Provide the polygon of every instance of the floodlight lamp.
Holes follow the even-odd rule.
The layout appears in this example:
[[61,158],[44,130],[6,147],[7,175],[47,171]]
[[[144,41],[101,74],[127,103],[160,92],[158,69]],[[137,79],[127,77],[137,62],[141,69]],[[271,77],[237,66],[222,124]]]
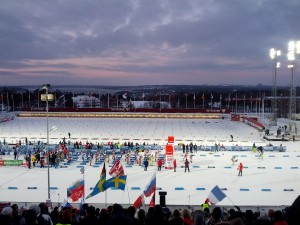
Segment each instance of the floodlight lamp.
[[295,66],[293,65],[288,65],[288,68],[293,68]]
[[277,61],[276,68],[279,68],[280,66],[280,62],[278,62]]
[[292,60],[290,61],[295,60],[295,55],[291,52],[290,51],[287,55],[288,60]]
[[271,59],[274,59],[275,57],[275,49],[273,48],[271,49],[270,50],[270,55]]
[[281,51],[279,50],[276,51],[276,56],[280,56],[281,55]]
[[295,41],[290,41],[288,44],[288,51],[294,51],[295,47]]

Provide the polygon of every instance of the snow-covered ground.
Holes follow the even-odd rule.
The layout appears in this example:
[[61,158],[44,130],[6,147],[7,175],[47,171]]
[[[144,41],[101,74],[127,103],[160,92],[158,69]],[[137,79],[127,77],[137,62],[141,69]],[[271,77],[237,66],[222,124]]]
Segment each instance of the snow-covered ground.
[[[157,187],[167,192],[166,201],[167,205],[189,205],[198,206],[202,204],[212,188],[217,185],[221,188],[227,188],[224,192],[227,196],[219,205],[261,206],[280,206],[291,205],[299,194],[300,188],[299,176],[300,166],[299,142],[270,142],[278,147],[281,143],[288,148],[286,152],[265,152],[263,159],[258,159],[254,152],[225,151],[216,152],[200,151],[194,153],[193,162],[190,167],[190,172],[184,173],[182,150],[175,153],[178,164],[177,173],[170,170],[157,171],[155,166],[150,167],[147,172],[137,165],[128,168],[123,160],[122,162],[127,176],[127,190],[109,190],[105,193],[101,193],[85,201],[96,204],[113,203],[132,204],[141,193],[155,171],[157,175]],[[263,134],[240,122],[233,122],[227,119],[223,120],[145,119],[83,119],[49,118],[49,127],[54,125],[59,128],[50,132],[50,143],[56,143],[64,137],[68,140],[67,132],[71,132],[71,141],[79,140],[97,142],[107,142],[107,140],[128,140],[140,143],[144,142],[165,144],[168,135],[175,135],[175,146],[180,142],[188,143],[193,142],[198,145],[208,145],[216,143],[225,143],[229,145],[240,145],[251,146],[254,142],[265,146],[270,143],[262,139]],[[22,167],[0,167],[0,202],[10,201],[15,202],[44,202],[47,198],[47,168],[35,168],[29,169]],[[24,141],[25,137],[31,140],[45,140],[46,134],[46,118],[16,118],[14,120],[0,124],[0,138],[15,143],[18,139]],[[50,169],[50,186],[58,188],[51,191],[51,202],[61,202],[66,199],[68,186],[82,176],[78,167],[80,161],[74,163],[66,168]],[[91,192],[90,187],[94,187],[99,178],[102,166],[96,167],[85,165],[86,196]],[[242,178],[238,176],[237,165],[232,166],[231,157],[236,154],[238,159],[245,167]],[[289,123],[285,120],[279,120],[277,125],[282,126]],[[159,203],[158,189],[156,195],[156,203]],[[234,142],[230,142],[230,135],[234,136]],[[184,189],[175,191],[176,186]],[[14,156],[1,156],[6,159]],[[14,190],[8,189],[10,187],[18,187]],[[37,187],[37,189],[28,189],[28,187]],[[283,191],[286,189],[294,191]],[[141,190],[136,190],[138,186]],[[149,197],[146,202],[150,201]]]

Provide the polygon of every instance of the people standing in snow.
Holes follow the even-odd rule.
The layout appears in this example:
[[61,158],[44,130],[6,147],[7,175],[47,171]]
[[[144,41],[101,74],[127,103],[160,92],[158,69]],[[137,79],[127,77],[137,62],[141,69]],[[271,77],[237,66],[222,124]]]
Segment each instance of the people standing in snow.
[[162,163],[162,159],[159,159],[157,164],[158,168],[158,171],[161,171]]
[[185,173],[188,169],[188,173],[189,171],[190,173],[189,164],[190,163],[187,158],[184,163],[185,167]]
[[175,158],[173,161],[174,172],[176,172],[177,163]]
[[238,175],[238,176],[242,176],[243,166],[243,165],[241,162],[238,167],[239,172]]

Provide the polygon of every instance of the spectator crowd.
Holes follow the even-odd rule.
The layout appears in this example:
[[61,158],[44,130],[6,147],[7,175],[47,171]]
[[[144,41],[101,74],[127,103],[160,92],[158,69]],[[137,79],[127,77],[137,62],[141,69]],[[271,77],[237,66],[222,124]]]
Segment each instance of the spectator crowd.
[[3,208],[0,214],[0,224],[3,225],[118,225],[207,225],[300,225],[300,195],[292,205],[283,210],[279,210],[275,211],[271,209],[267,211],[255,212],[251,210],[247,210],[243,212],[236,206],[228,210],[216,206],[211,209],[206,205],[200,210],[195,210],[191,207],[180,209],[171,209],[157,205],[153,207],[149,207],[147,211],[143,208],[137,209],[132,206],[125,208],[118,204],[114,204],[106,208],[100,209],[86,203],[82,205],[79,210],[71,206],[67,207],[56,207],[50,212],[48,207],[44,202],[37,205],[32,205],[27,209],[23,207],[19,208],[17,204],[10,205]]

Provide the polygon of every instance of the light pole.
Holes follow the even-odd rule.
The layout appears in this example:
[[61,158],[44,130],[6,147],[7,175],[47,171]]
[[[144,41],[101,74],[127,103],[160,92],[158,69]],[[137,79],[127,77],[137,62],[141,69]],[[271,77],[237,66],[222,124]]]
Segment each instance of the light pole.
[[290,41],[288,45],[288,52],[287,57],[289,61],[292,61],[292,63],[287,67],[291,69],[291,83],[290,90],[289,109],[289,119],[291,120],[295,118],[296,110],[296,91],[294,75],[296,54],[300,54],[300,41]]
[[[46,101],[46,123],[47,143],[47,161],[48,161],[47,165],[47,169],[48,185],[48,199],[50,202],[50,176],[49,163],[50,159],[49,144],[49,131],[50,133],[49,126],[48,116],[49,108],[49,104],[48,106],[49,101],[53,101],[53,94],[48,94],[48,91],[50,87],[50,84],[43,84],[43,88],[41,89],[45,89],[45,95],[41,95],[41,99],[42,101]],[[55,129],[53,128],[52,128],[53,130]]]
[[277,59],[281,54],[281,51],[277,49],[273,48],[271,49],[270,50],[270,58],[274,60],[273,68],[274,72],[273,81],[273,91],[272,89],[273,94],[272,109],[273,113],[273,117],[271,122],[270,125],[276,126],[277,124],[277,86],[276,82],[277,78],[277,68],[281,67],[280,66],[280,64]]

